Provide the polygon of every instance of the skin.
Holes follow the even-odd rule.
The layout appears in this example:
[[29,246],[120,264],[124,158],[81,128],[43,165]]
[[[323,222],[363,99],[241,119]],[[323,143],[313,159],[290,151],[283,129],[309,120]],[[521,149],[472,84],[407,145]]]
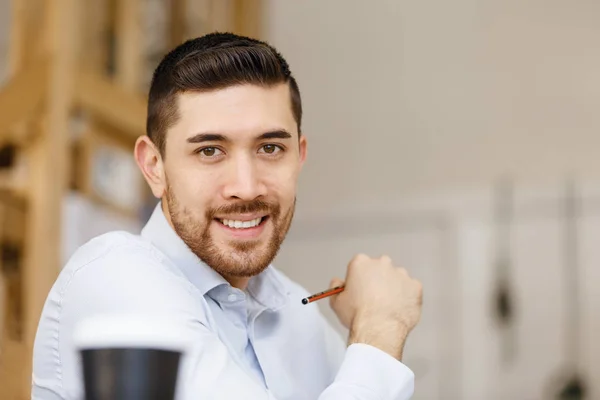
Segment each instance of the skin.
[[[139,137],[135,149],[136,160],[155,196],[163,199],[163,209],[169,222],[192,250],[204,261],[236,287],[244,290],[250,278],[265,269],[275,256],[289,228],[294,212],[298,176],[306,158],[306,136],[300,136],[291,108],[289,88],[286,83],[267,88],[253,85],[235,86],[216,91],[179,94],[178,101],[179,120],[168,130],[164,158],[148,137]],[[218,221],[222,219],[248,221],[259,217],[267,217],[257,229],[231,229]]]
[[[269,87],[242,85],[206,92],[185,93],[178,96],[178,121],[168,130],[164,158],[146,135],[137,140],[134,152],[135,158],[154,195],[162,200],[163,210],[170,224],[193,252],[208,265],[219,273],[233,286],[243,290],[251,277],[258,274],[268,266],[275,256],[290,226],[294,212],[298,177],[306,160],[307,144],[305,135],[300,136],[292,113],[289,88],[286,83]],[[371,258],[360,253],[349,262],[345,279],[333,279],[330,286],[346,285],[343,292],[330,298],[331,306],[340,320],[350,330],[349,343],[365,343],[376,347],[400,360],[407,336],[421,318],[422,284],[409,276],[405,269],[395,266],[389,257]],[[223,225],[222,219],[248,221],[261,217],[261,225],[250,229],[236,229]]]

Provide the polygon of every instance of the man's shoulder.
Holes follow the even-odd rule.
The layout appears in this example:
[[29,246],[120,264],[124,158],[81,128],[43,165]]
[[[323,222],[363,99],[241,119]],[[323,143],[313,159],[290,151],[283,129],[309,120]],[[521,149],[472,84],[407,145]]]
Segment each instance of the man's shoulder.
[[152,282],[169,282],[163,278],[180,274],[164,254],[159,251],[151,242],[138,235],[123,231],[113,231],[95,237],[81,246],[72,254],[62,270],[53,288],[53,292],[63,292],[74,286],[89,286],[101,283],[117,288],[126,285],[141,285]]
[[192,285],[175,265],[149,241],[137,235],[125,232],[111,232],[99,236],[82,245],[71,257],[59,275],[48,295],[45,309],[46,313],[68,315],[72,317],[93,314],[99,312],[111,313],[152,311],[170,313],[176,310],[196,308],[194,303],[198,296]]
[[140,315],[167,316],[180,319],[184,325],[191,321],[204,323],[203,305],[197,302],[198,297],[189,282],[185,280],[169,260],[150,242],[140,236],[125,232],[110,232],[94,238],[77,249],[63,268],[48,295],[40,319],[34,347],[34,391],[46,387],[58,387],[60,391],[78,392],[79,379],[75,348],[72,339],[73,333],[80,322],[87,318],[98,315]]
[[64,268],[65,269],[77,269],[94,262],[100,260],[110,257],[117,253],[119,256],[134,257],[155,257],[159,260],[159,254],[151,243],[139,235],[124,231],[111,231],[98,236],[90,240],[81,246],[71,255]]

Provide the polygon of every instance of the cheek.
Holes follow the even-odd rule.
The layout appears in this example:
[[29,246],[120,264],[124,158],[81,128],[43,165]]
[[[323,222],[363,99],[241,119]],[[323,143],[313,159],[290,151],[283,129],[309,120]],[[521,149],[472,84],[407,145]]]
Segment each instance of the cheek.
[[207,176],[200,174],[195,174],[188,170],[189,171],[180,171],[181,173],[177,175],[177,179],[170,179],[171,190],[181,204],[187,208],[196,211],[200,209],[203,210],[213,195],[214,185],[211,185],[210,181]]
[[290,173],[281,174],[271,175],[266,182],[270,194],[277,198],[280,202],[286,202],[293,201],[296,195],[297,174]]

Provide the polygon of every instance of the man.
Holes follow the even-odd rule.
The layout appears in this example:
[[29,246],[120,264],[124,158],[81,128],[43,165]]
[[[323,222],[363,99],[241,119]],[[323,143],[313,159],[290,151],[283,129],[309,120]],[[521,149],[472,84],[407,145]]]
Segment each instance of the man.
[[48,297],[40,322],[34,350],[33,398],[47,400],[80,398],[83,389],[72,334],[78,323],[94,315],[168,314],[178,322],[172,327],[196,338],[188,361],[190,372],[181,376],[185,399],[317,399],[406,400],[413,394],[414,376],[401,361],[404,341],[421,316],[421,284],[410,278],[405,270],[394,266],[388,256],[374,259],[359,254],[349,262],[345,280],[334,279],[330,285],[346,284],[343,292],[331,298],[331,306],[350,333],[346,345],[325,321],[315,304],[303,305],[300,301],[309,293],[270,265],[290,227],[295,207],[297,180],[307,153],[307,139],[301,132],[302,107],[298,86],[281,54],[265,43],[236,35],[215,33],[184,43],[166,55],[154,73],[148,100],[147,136],[138,138],[133,155],[154,195],[161,200],[140,236],[117,231],[103,235],[80,247],[59,276]]

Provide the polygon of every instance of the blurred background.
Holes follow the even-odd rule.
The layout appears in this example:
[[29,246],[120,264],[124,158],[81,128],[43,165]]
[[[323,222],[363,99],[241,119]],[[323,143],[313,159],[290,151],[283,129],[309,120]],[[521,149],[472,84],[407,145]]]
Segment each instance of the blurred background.
[[[184,39],[221,29],[266,39],[284,54],[299,82],[305,111],[304,134],[308,137],[309,157],[300,182],[296,220],[274,264],[313,293],[326,288],[332,276],[343,276],[350,257],[360,251],[376,256],[386,253],[425,284],[424,317],[409,339],[404,362],[416,372],[416,399],[513,400],[600,399],[600,325],[600,134],[600,2],[596,0],[563,1],[555,0],[371,0],[0,0],[0,399],[29,399],[31,345],[43,302],[62,265],[77,247],[98,234],[115,229],[139,232],[156,201],[147,191],[131,155],[132,144],[145,130],[145,97],[152,71],[166,51]],[[344,333],[324,301],[320,306],[337,329]]]

